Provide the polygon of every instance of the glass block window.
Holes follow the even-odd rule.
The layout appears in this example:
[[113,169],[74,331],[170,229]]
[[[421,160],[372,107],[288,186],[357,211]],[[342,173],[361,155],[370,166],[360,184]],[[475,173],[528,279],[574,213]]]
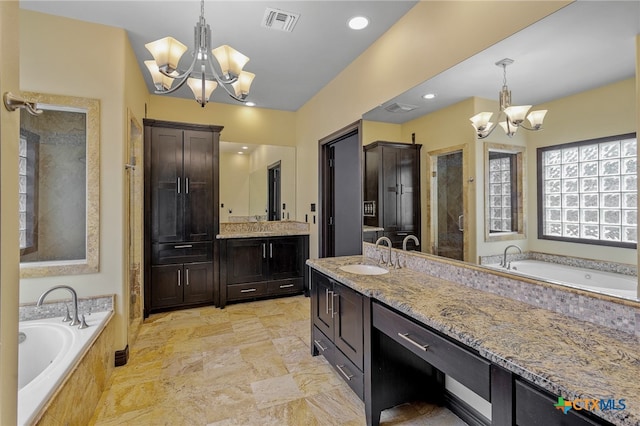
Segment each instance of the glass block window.
[[545,239],[551,239],[635,248],[637,244],[637,142],[635,133],[619,136],[548,147],[538,149],[539,237]]
[[516,155],[496,152],[490,152],[489,157],[489,217],[490,233],[501,232],[508,232],[517,231],[514,228],[517,222],[513,208],[518,203],[514,202],[516,178],[514,175],[515,168],[513,163]]
[[39,138],[39,136],[22,128],[20,132],[18,157],[19,167],[18,191],[19,193],[19,243],[21,256],[27,254],[37,251],[37,247],[38,187]]
[[23,250],[27,248],[27,188],[27,138],[21,135],[19,141],[19,233],[20,249]]

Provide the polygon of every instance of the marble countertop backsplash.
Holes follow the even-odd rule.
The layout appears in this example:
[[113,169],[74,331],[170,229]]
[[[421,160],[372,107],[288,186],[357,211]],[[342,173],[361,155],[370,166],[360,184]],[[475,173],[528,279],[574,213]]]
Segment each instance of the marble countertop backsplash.
[[[435,262],[423,257],[422,272],[413,268],[389,269],[389,273],[376,276],[357,275],[341,271],[338,267],[349,264],[377,264],[377,251],[365,248],[366,255],[307,260],[308,265],[365,295],[374,298],[428,326],[476,350],[487,359],[567,400],[582,398],[609,399],[625,399],[627,409],[619,411],[599,411],[595,414],[617,425],[640,425],[640,348],[640,339],[636,334],[605,327],[533,304],[518,300],[482,288],[482,280],[491,279],[492,274],[475,273],[475,283],[458,283],[428,273],[430,268],[437,272],[442,265],[429,264]],[[415,261],[411,255],[395,251],[410,264]]]
[[[19,321],[35,320],[47,318],[64,317],[66,313],[66,307],[72,312],[72,300],[70,296],[62,299],[57,296],[50,296],[40,308],[34,303],[26,303],[19,306]],[[113,311],[115,295],[106,295],[104,296],[97,296],[86,298],[78,298],[78,316],[84,314],[87,316],[94,312],[104,312]]]
[[220,223],[220,233],[215,237],[218,239],[243,238],[250,238],[276,236],[284,236],[309,235],[309,224],[305,222],[289,221],[262,221],[258,222],[234,222]]

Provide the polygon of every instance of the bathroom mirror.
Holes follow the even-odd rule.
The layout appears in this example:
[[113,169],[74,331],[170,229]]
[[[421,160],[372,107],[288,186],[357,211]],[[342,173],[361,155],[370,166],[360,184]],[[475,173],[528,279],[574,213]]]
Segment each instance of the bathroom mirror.
[[[640,31],[640,5],[636,2],[574,2],[553,14],[363,114],[363,143],[380,139],[408,142],[412,139],[428,148],[422,150],[422,206],[422,225],[421,252],[433,254],[433,242],[428,240],[431,223],[429,198],[426,189],[430,187],[431,173],[427,152],[462,145],[469,147],[468,157],[469,173],[467,197],[472,210],[464,224],[465,233],[469,236],[469,255],[465,261],[478,264],[483,256],[501,255],[512,239],[523,251],[547,254],[560,258],[577,257],[605,263],[613,262],[630,265],[629,270],[634,270],[637,263],[637,250],[616,248],[596,249],[580,244],[541,240],[537,238],[536,148],[637,131],[636,39]],[[510,157],[517,162],[518,155],[522,155],[522,219],[522,225],[507,231],[491,232],[487,199],[489,183],[484,181],[488,168],[489,152],[511,151]],[[498,95],[503,79],[502,69],[493,64],[505,58],[516,60],[508,69],[508,83],[514,105],[533,104],[535,109],[549,109],[541,132],[520,131],[511,139],[499,127],[484,141],[477,138],[468,118],[482,111],[494,112],[493,121],[497,121]],[[435,95],[428,99],[422,97],[429,93]],[[458,217],[453,215],[450,221],[457,221]]]
[[20,274],[22,278],[77,274],[98,272],[99,266],[99,101],[92,99],[36,93],[23,92],[23,96],[31,102],[35,102],[44,113],[35,117],[21,110],[20,123],[20,174],[19,178],[20,194],[20,243],[21,253]]
[[295,220],[295,175],[296,171],[295,148],[284,146],[248,144],[220,141],[220,222],[236,222],[262,220]]
[[485,213],[485,241],[498,241],[520,239],[526,238],[526,224],[525,220],[526,198],[526,187],[525,182],[526,170],[525,147],[507,144],[485,143],[484,175],[485,187],[484,191]]

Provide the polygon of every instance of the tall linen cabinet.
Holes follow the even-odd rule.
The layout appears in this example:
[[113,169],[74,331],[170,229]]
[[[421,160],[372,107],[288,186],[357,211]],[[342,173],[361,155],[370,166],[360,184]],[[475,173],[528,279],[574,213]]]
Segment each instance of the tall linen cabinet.
[[217,303],[218,276],[219,272],[213,261],[218,258],[218,245],[215,237],[219,233],[218,194],[219,174],[219,138],[222,126],[200,125],[144,119],[144,274],[144,312],[146,317],[153,312]]
[[364,153],[364,225],[384,228],[383,235],[389,237],[394,247],[401,247],[404,238],[411,234],[421,238],[420,167],[420,150],[423,145],[377,141],[363,147]]

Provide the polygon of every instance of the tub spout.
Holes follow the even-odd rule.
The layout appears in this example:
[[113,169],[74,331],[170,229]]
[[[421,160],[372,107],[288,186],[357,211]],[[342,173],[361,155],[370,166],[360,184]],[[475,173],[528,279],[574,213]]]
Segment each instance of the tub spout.
[[59,285],[51,288],[45,291],[39,298],[37,302],[37,306],[40,307],[43,303],[47,295],[53,291],[60,289],[66,289],[72,294],[73,311],[70,325],[73,326],[81,324],[78,314],[78,307],[77,294],[75,290],[71,287],[66,285]]
[[507,263],[506,258],[508,249],[514,247],[512,248],[516,248],[521,255],[522,253],[522,251],[519,246],[515,245],[516,244],[511,244],[506,247],[503,254],[503,260],[501,264],[501,266],[506,268],[507,269],[511,269],[510,262]]

